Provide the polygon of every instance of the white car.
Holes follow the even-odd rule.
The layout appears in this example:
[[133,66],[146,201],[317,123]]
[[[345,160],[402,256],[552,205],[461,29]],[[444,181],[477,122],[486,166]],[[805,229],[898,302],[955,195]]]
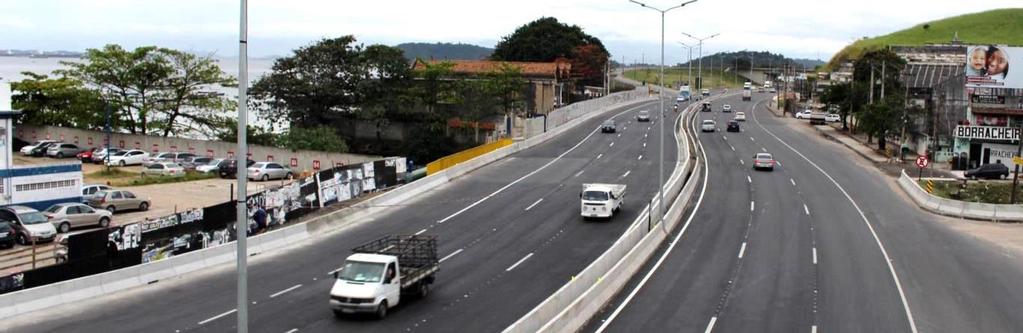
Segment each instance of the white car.
[[179,164],[171,162],[155,162],[143,168],[141,172],[141,177],[154,176],[160,176],[181,177],[185,176],[185,169]]
[[215,159],[212,159],[209,163],[196,166],[195,171],[202,173],[216,173],[219,169],[219,164],[225,159],[219,158]]
[[25,146],[19,150],[24,155],[29,155],[33,149],[34,149],[40,145],[48,143],[59,142],[56,140],[41,140],[32,144]]
[[828,122],[840,122],[841,120],[840,116],[837,114],[832,114],[827,114],[825,117],[825,121]]
[[122,152],[116,153],[112,156],[111,156],[106,164],[110,166],[119,166],[136,165],[140,165],[149,157],[149,153],[139,150],[133,149]]
[[801,112],[800,112],[795,115],[797,119],[810,119],[810,116],[814,113],[810,110],[805,110]]
[[713,120],[707,119],[709,120],[703,120],[701,127],[701,131],[704,132],[715,132],[716,130],[716,122]]
[[734,120],[739,121],[745,121],[746,119],[744,112],[736,112],[734,119]]
[[722,112],[731,112],[732,110],[731,106],[728,104],[724,104],[722,107]]

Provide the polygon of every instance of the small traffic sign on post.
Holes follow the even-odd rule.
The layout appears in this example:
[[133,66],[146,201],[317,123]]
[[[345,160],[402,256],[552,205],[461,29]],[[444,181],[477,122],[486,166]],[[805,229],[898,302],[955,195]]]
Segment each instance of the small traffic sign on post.
[[922,169],[928,166],[929,162],[928,158],[925,156],[919,156],[916,160],[916,164],[918,167],[918,182],[922,177]]
[[1023,165],[1023,157],[1018,156],[1014,156],[1013,158],[1013,162],[1016,164],[1018,164]]

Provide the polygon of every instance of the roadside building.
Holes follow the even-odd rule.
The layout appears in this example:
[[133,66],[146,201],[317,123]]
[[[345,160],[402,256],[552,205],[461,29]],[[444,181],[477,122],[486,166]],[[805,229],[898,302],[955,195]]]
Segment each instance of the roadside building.
[[11,111],[10,86],[6,83],[0,83],[0,146],[0,202],[0,206],[13,205],[24,205],[39,210],[43,210],[56,203],[71,202],[77,202],[81,201],[82,171],[80,162],[24,166],[13,166],[13,128],[14,118],[21,114],[17,111]]
[[452,77],[446,79],[472,79],[496,72],[505,64],[518,68],[524,79],[528,82],[528,86],[524,93],[526,103],[525,108],[527,115],[546,114],[568,103],[568,97],[575,87],[570,75],[572,67],[570,63],[566,60],[551,62],[514,62],[479,60],[423,60],[417,59],[413,64],[413,70],[421,70],[425,68],[425,63],[436,64],[444,62],[452,63]]

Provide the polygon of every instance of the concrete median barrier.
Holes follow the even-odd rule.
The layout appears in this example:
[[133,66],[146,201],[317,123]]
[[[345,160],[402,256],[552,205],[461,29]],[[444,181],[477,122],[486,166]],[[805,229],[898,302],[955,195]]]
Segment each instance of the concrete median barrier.
[[922,209],[941,215],[977,220],[983,220],[999,222],[1023,222],[1023,205],[977,203],[943,198],[928,193],[911,177],[903,170],[901,175],[897,182],[906,194]]

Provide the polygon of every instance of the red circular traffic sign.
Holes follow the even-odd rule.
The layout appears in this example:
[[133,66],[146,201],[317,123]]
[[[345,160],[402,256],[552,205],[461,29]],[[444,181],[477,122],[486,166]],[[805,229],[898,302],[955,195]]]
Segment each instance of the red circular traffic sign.
[[929,161],[927,157],[925,156],[919,156],[916,160],[916,165],[920,168],[926,168],[929,163]]

